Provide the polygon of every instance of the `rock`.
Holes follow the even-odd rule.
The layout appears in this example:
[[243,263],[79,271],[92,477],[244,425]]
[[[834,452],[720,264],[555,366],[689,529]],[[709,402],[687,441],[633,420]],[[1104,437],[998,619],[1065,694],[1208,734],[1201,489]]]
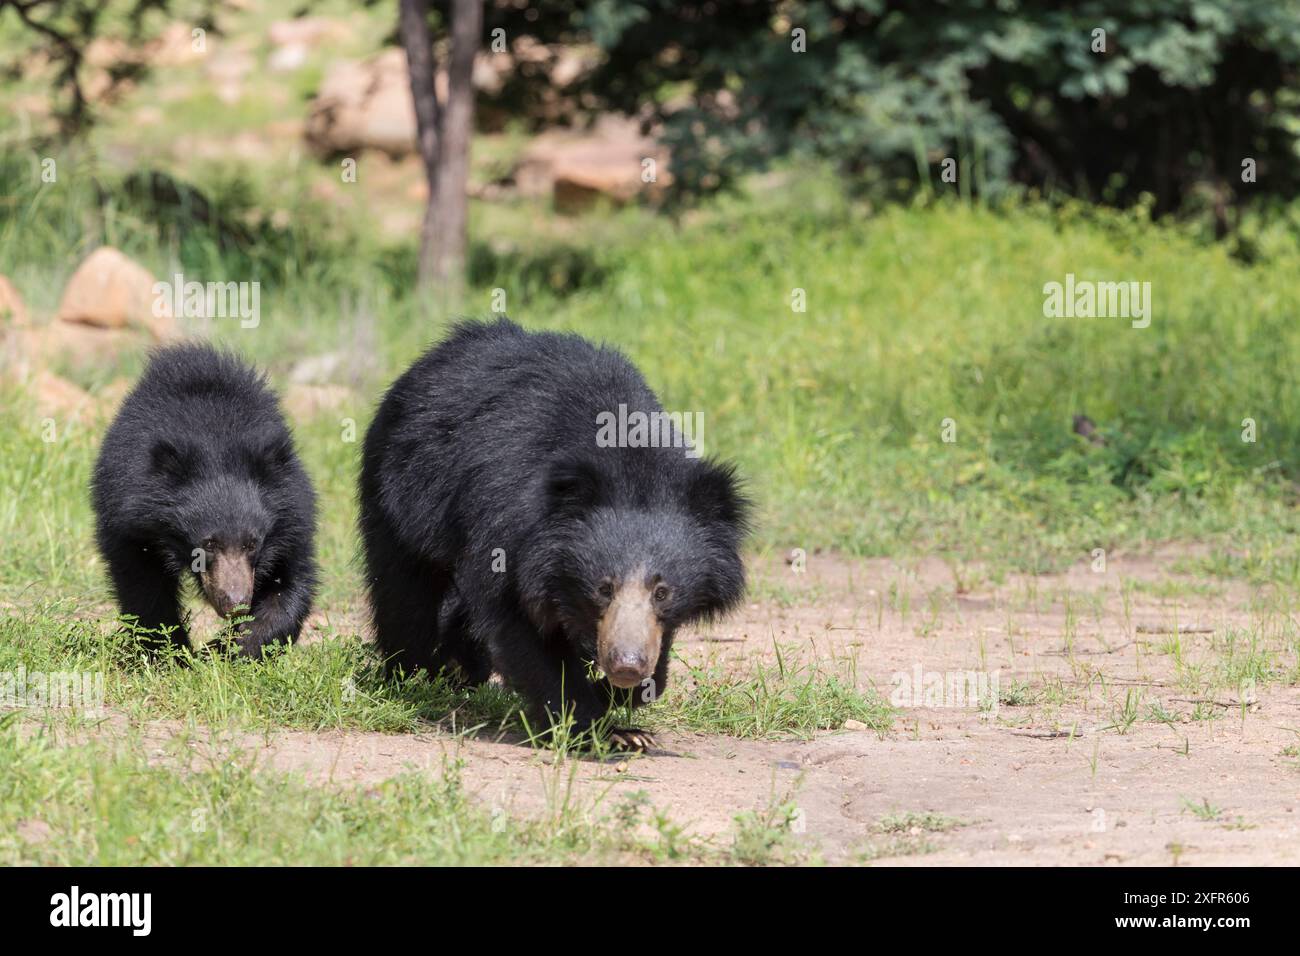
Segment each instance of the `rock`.
[[634,198],[640,190],[639,157],[629,157],[618,150],[592,151],[570,161],[556,170],[553,191],[553,201],[558,212],[571,213],[582,211],[594,205],[603,198],[621,206]]
[[101,247],[91,254],[76,270],[65,288],[57,316],[62,322],[83,324],[110,329],[121,329],[130,326],[146,330],[157,340],[165,340],[178,334],[168,302],[161,303],[160,315],[154,315],[154,277],[144,268],[113,247]]
[[171,67],[182,66],[197,62],[203,59],[206,53],[209,38],[205,34],[202,38],[202,48],[197,48],[198,40],[194,35],[194,25],[173,21],[149,46],[150,50],[149,63],[156,67]]
[[76,418],[92,407],[93,401],[89,393],[75,384],[47,370],[41,370],[33,377],[30,387],[35,399],[38,414],[44,417],[59,418]]
[[203,49],[197,49],[192,25],[174,21],[154,38],[134,47],[119,37],[98,37],[86,46],[84,57],[86,71],[82,83],[83,93],[91,102],[116,102],[136,88],[135,75],[143,68],[173,68],[190,64],[205,59],[210,38],[205,36]]
[[25,305],[20,295],[6,276],[0,274],[0,325],[6,325],[14,327],[26,327],[29,323],[29,316]]
[[85,48],[83,58],[87,66],[97,68],[106,69],[125,64],[133,65],[139,62],[141,54],[120,38],[99,36],[92,40]]
[[[87,45],[84,56],[85,62],[89,67],[107,71],[125,67],[175,67],[195,62],[204,58],[205,50],[196,48],[193,25],[180,22],[171,22],[156,37],[138,46],[132,46],[122,39],[113,37],[98,37]],[[205,35],[204,47],[209,39]]]
[[30,375],[31,363],[27,354],[27,340],[30,330],[5,326],[0,323],[0,381],[23,381]]
[[354,398],[353,391],[343,386],[331,385],[293,384],[286,390],[283,402],[284,408],[291,418],[299,422],[306,422],[326,413],[339,411],[348,405]]
[[6,340],[6,349],[13,364],[19,369],[30,370],[53,366],[78,371],[94,371],[116,363],[125,355],[147,349],[153,342],[153,338],[133,329],[109,329],[77,323],[56,321],[47,325],[25,329],[12,329]]
[[[382,151],[395,160],[416,152],[417,127],[405,52],[399,48],[388,48],[365,60],[339,62],[330,67],[310,105],[305,134],[308,144],[320,155],[352,154],[367,149]],[[506,54],[480,53],[474,63],[472,79],[476,91],[489,93],[500,90],[512,62]],[[448,82],[445,70],[439,70],[435,78],[435,89],[441,103],[446,101]]]
[[362,62],[351,61],[335,64],[328,72],[311,104],[305,132],[307,140],[314,150],[326,155],[378,149],[397,159],[415,150],[416,122],[404,51],[391,47]]
[[305,65],[309,51],[306,46],[298,44],[276,48],[267,60],[269,70],[275,72],[293,72]]
[[331,352],[304,358],[295,363],[289,375],[289,381],[293,384],[329,384],[336,378],[338,373],[344,366],[347,360],[345,354],[338,352]]
[[324,17],[303,17],[291,20],[281,20],[273,22],[268,29],[268,37],[272,45],[279,48],[292,47],[312,48],[327,42],[343,40],[349,36],[349,27],[344,23]]
[[[514,171],[513,177],[518,191],[524,195],[552,195],[557,209],[563,212],[581,211],[603,198],[616,204],[623,204],[643,194],[657,195],[670,181],[666,151],[649,137],[642,136],[636,121],[605,115],[590,133],[550,132],[542,134],[526,149]],[[654,161],[655,181],[648,183],[642,180],[647,158]]]
[[552,84],[561,89],[568,87],[596,66],[600,59],[598,51],[592,47],[563,45],[558,48],[550,69],[549,77]]

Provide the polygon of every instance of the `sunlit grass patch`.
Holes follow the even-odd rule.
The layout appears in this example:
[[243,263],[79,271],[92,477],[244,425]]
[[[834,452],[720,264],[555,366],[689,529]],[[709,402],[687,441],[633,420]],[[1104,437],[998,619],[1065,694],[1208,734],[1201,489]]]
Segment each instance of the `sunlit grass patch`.
[[145,654],[132,635],[112,621],[63,617],[47,608],[0,616],[0,671],[22,667],[28,672],[94,672],[104,674],[105,705],[135,719],[187,719],[215,727],[349,729],[398,733],[429,729],[432,724],[457,732],[502,730],[516,726],[517,698],[496,684],[461,690],[445,677],[419,675],[402,683],[388,679],[374,650],[355,636],[333,636],[305,646],[273,648],[260,662],[203,650],[166,651],[154,660]]
[[652,721],[675,730],[716,733],[745,738],[809,737],[818,732],[839,729],[852,719],[883,735],[892,725],[893,709],[872,690],[859,690],[854,660],[821,660],[777,646],[774,665],[757,658],[731,668],[715,661],[693,663],[679,657],[689,672],[683,686],[667,694],[651,709]]

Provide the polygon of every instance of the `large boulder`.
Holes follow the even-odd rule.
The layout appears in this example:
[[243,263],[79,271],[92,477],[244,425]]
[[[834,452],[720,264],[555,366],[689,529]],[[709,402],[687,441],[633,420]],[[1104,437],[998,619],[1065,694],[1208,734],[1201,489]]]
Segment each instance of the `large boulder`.
[[311,106],[305,130],[306,139],[313,149],[325,155],[357,152],[367,149],[380,150],[395,158],[414,151],[416,140],[416,122],[404,51],[394,48],[385,50],[368,60],[337,63],[328,71]]
[[77,269],[66,285],[57,315],[61,322],[78,323],[104,329],[122,329],[133,327],[147,331],[158,341],[176,336],[177,328],[169,304],[164,300],[155,315],[154,278],[150,272],[113,247],[101,247],[93,252]]
[[[356,153],[368,149],[383,151],[395,160],[416,152],[417,126],[405,52],[399,48],[388,48],[365,60],[337,62],[329,69],[309,107],[304,137],[313,150],[325,156]],[[506,55],[481,53],[475,60],[472,79],[475,90],[481,93],[499,90],[503,82],[503,71],[508,70],[512,61]],[[435,90],[440,102],[446,102],[448,87],[446,70],[439,70],[435,77]]]
[[[667,152],[652,138],[642,135],[637,121],[609,115],[600,118],[589,132],[551,131],[538,136],[522,155],[512,175],[519,194],[537,196],[551,195],[558,210],[564,212],[580,211],[603,199],[616,205],[624,204],[642,195],[656,196],[670,181]],[[653,181],[646,181],[646,169],[653,169]]]

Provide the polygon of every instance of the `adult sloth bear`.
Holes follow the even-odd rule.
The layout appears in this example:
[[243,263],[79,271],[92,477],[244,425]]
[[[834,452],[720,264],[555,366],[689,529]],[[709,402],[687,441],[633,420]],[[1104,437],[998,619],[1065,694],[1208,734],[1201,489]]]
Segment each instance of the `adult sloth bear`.
[[[360,484],[360,521],[377,643],[392,667],[408,673],[456,665],[469,682],[484,682],[494,670],[527,700],[530,718],[548,727],[548,717],[571,713],[578,731],[587,733],[614,703],[638,705],[664,690],[673,635],[680,626],[729,610],[743,597],[744,571],[738,548],[745,532],[747,507],[730,468],[695,458],[683,447],[600,447],[598,422],[613,414],[662,413],[661,405],[632,364],[617,351],[596,347],[574,335],[533,334],[504,319],[493,324],[461,323],[443,343],[425,354],[390,387],[366,436]],[[641,750],[653,741],[639,730],[614,729],[613,743]],[[604,673],[593,679],[592,663]]]
[[[209,604],[223,617],[252,615],[253,620],[241,628],[236,638],[242,654],[259,657],[267,643],[296,639],[309,610],[317,578],[313,554],[314,495],[276,401],[261,375],[234,357],[204,345],[188,344],[157,351],[105,436],[93,476],[92,497],[97,519],[97,537],[122,613],[135,617],[140,628],[170,632],[170,642],[183,647],[188,643],[178,596],[184,580],[191,575]],[[160,635],[149,642],[155,650],[165,641]]]

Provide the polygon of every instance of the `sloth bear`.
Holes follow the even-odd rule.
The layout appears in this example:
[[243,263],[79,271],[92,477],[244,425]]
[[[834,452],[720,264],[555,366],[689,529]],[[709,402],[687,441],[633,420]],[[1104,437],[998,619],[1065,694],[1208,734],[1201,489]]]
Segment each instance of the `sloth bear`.
[[[137,627],[159,631],[170,629],[170,642],[181,648],[188,642],[179,599],[184,578],[192,576],[205,599],[221,617],[252,615],[253,620],[239,628],[236,638],[241,654],[258,658],[266,644],[296,639],[310,608],[317,577],[313,551],[315,496],[275,399],[262,376],[235,357],[205,345],[187,344],[156,351],[104,438],[91,485],[99,543],[122,614],[136,617]],[[154,651],[166,643],[160,633],[149,642]]]
[[[612,705],[642,704],[664,690],[673,635],[679,627],[732,609],[744,594],[744,568],[739,552],[749,509],[730,466],[704,460],[680,442],[639,443],[598,441],[602,415],[664,412],[635,367],[619,351],[597,347],[572,334],[530,333],[505,319],[492,323],[462,323],[390,387],[366,436],[359,489],[361,530],[376,639],[392,671],[454,667],[471,683],[482,683],[495,671],[527,701],[529,717],[547,728],[550,717],[569,714],[578,733],[589,733]],[[643,750],[654,741],[631,727],[611,731],[615,746]]]

